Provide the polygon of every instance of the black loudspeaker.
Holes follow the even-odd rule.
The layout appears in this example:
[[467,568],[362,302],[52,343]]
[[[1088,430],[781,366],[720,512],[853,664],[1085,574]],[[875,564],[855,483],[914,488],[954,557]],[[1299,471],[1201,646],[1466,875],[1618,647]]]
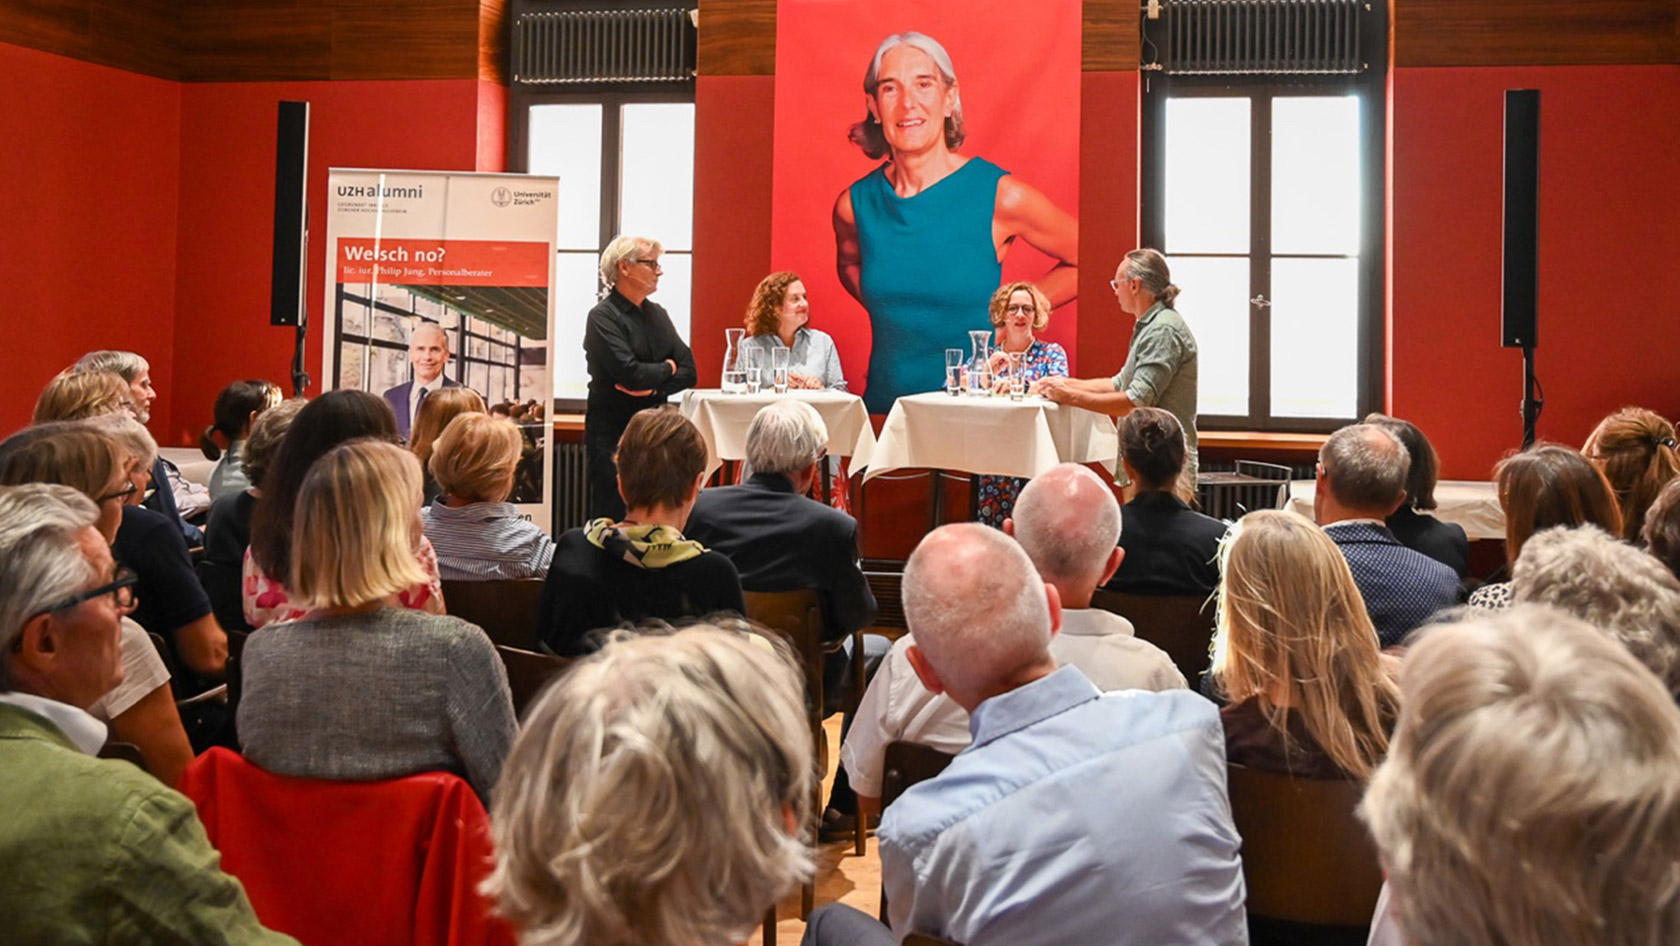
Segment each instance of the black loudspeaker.
[[1540,90],[1506,90],[1505,97],[1502,299],[1502,346],[1534,348],[1537,344],[1537,284]]
[[271,325],[298,326],[304,314],[304,302],[307,235],[306,178],[308,143],[309,103],[282,101],[279,105],[276,157],[271,296]]

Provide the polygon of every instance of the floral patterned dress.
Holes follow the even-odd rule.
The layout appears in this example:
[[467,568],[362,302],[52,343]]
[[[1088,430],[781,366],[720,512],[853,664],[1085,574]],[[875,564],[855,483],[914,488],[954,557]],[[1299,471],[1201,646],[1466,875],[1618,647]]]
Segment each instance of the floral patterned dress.
[[[978,518],[980,522],[999,528],[1012,511],[1017,495],[1027,482],[1026,478],[985,475],[979,478]],[[1068,376],[1067,352],[1058,344],[1035,339],[1023,354],[1023,372],[1028,383],[1047,376]]]
[[[255,629],[273,623],[295,620],[305,615],[308,611],[291,604],[288,590],[261,570],[247,548],[243,562],[243,609],[246,620]],[[423,536],[416,556],[427,577],[426,583],[408,588],[397,594],[402,607],[437,614],[446,614],[440,579],[438,557],[429,539]]]

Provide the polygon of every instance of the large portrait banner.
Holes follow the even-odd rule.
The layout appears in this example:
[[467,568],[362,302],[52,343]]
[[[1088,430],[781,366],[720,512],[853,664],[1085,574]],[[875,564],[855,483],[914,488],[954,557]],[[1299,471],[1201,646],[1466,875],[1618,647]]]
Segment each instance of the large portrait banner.
[[549,458],[553,319],[552,294],[558,179],[518,175],[331,169],[328,181],[326,316],[323,332],[325,387],[359,389],[382,396],[392,409],[402,438],[437,436],[419,412],[423,401],[441,394],[438,408],[472,401],[465,391],[474,392],[489,411],[519,423],[525,441],[509,500],[543,529],[550,530],[553,472]]

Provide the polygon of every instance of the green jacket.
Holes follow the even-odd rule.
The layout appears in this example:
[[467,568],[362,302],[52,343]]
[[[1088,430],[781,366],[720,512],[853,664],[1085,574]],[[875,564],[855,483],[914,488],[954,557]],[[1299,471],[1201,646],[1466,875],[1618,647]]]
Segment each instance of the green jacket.
[[79,752],[57,728],[41,716],[0,703],[0,932],[0,939],[21,944],[291,944],[296,940],[261,927],[240,883],[219,869],[220,855],[210,846],[192,802],[128,763],[97,759]]

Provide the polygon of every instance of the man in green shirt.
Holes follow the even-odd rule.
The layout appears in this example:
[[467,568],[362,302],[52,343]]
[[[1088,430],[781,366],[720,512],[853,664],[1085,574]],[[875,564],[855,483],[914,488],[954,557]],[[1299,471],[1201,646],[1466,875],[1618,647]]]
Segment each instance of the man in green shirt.
[[94,523],[99,513],[91,500],[68,487],[35,484],[0,488],[0,774],[0,927],[7,941],[41,946],[93,943],[196,944],[296,944],[293,939],[262,928],[239,882],[221,871],[191,802],[130,764],[94,757],[106,738],[105,726],[84,711],[122,678],[119,617],[133,605],[134,574],[118,568]]

